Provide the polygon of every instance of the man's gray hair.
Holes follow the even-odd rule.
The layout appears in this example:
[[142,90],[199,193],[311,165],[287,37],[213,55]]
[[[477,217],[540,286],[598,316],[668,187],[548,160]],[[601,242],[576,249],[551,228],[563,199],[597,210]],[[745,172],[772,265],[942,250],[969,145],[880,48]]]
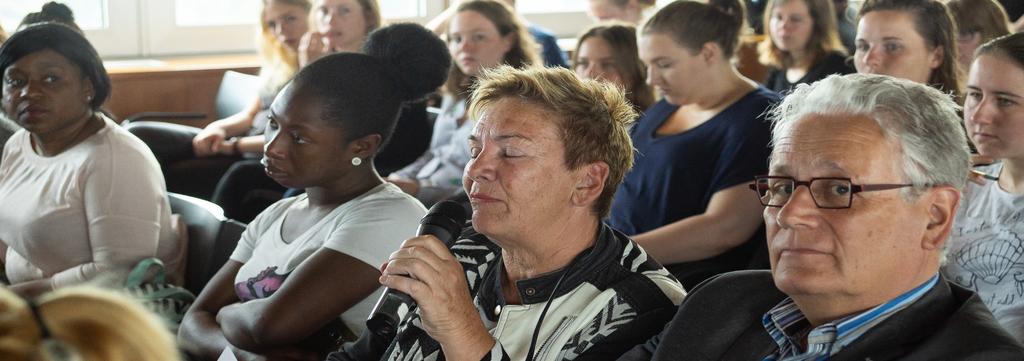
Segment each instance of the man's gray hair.
[[[879,125],[887,139],[898,142],[902,150],[902,165],[905,181],[915,185],[919,188],[928,185],[950,185],[960,189],[965,185],[970,165],[967,139],[958,114],[959,107],[950,96],[926,85],[882,75],[852,74],[843,76],[833,75],[809,85],[801,84],[770,112],[773,125],[772,144],[778,144],[781,138],[789,134],[797,121],[811,114],[830,114],[863,115],[872,119]],[[903,195],[912,198],[916,192],[911,191]]]

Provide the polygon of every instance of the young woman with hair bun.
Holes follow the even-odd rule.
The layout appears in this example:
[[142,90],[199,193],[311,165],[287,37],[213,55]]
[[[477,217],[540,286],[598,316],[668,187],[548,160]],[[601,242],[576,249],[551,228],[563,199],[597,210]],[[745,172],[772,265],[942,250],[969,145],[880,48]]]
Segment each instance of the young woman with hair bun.
[[767,266],[759,204],[750,201],[746,183],[755,176],[767,172],[769,125],[764,117],[768,108],[780,99],[779,95],[740,74],[731,62],[743,26],[744,9],[739,0],[713,0],[706,4],[694,1],[677,1],[662,8],[642,28],[639,44],[640,57],[648,67],[648,81],[664,97],[650,108],[632,129],[631,136],[637,150],[634,165],[615,194],[609,224],[633,238],[678,278],[689,289],[710,276],[755,265]]
[[412,236],[426,210],[418,201],[382,179],[374,167],[375,155],[390,141],[402,104],[421,99],[444,83],[450,60],[443,43],[429,31],[416,24],[398,24],[371,33],[362,53],[331,54],[304,67],[271,105],[263,164],[267,175],[285,187],[306,189],[304,194],[278,201],[250,222],[230,259],[207,285],[185,317],[179,332],[179,340],[201,359],[215,359],[226,347],[242,359],[257,357],[319,358],[359,334],[378,294],[379,267],[405,238]]

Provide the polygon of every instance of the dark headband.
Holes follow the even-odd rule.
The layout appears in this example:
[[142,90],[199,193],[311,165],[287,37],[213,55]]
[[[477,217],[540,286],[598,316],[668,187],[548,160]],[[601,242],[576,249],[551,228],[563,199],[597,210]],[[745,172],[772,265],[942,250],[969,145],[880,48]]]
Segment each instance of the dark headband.
[[28,304],[31,311],[34,319],[41,332],[41,339],[47,339],[52,337],[42,318],[37,304],[33,301],[29,301]]

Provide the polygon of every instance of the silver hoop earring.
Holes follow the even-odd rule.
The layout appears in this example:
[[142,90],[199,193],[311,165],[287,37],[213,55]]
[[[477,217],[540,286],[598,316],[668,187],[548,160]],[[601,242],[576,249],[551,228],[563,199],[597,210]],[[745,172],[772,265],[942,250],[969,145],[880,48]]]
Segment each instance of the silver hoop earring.
[[358,166],[361,165],[362,161],[361,158],[357,157],[353,157],[351,160],[351,164],[354,166]]

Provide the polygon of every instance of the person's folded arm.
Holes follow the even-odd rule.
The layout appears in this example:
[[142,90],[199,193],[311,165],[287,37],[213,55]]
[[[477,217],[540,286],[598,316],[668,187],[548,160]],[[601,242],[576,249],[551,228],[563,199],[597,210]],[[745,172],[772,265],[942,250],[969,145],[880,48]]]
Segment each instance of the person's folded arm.
[[[380,272],[373,267],[349,255],[327,248],[320,248],[290,274],[281,287],[269,297],[227,306],[219,311],[217,318],[224,335],[230,343],[240,348],[258,353],[294,344],[305,339],[375,291],[380,286],[377,282]],[[345,279],[344,284],[337,281],[342,275]]]
[[50,278],[46,278],[24,282],[8,286],[11,291],[21,296],[21,297],[30,299],[37,297],[54,289]]
[[761,215],[763,208],[745,184],[739,184],[719,191],[713,194],[708,206],[704,213],[685,218],[644,233],[633,235],[633,239],[662,264],[673,264],[706,259],[724,253],[748,240],[759,228],[763,222]]
[[255,360],[278,359],[300,360],[315,357],[315,353],[295,348],[286,347],[264,350],[258,353],[243,349],[232,344],[227,340],[221,327],[216,320],[216,316],[219,310],[239,302],[233,283],[236,276],[243,263],[235,261],[228,261],[209,282],[197,298],[184,317],[178,332],[178,343],[185,349],[201,360],[216,360],[227,348],[238,360]]
[[224,307],[239,302],[233,283],[242,263],[229,260],[213,277],[200,293],[183,318],[178,333],[178,342],[186,349],[197,353],[201,359],[216,359],[230,344],[224,336],[220,326],[216,321],[217,312]]

